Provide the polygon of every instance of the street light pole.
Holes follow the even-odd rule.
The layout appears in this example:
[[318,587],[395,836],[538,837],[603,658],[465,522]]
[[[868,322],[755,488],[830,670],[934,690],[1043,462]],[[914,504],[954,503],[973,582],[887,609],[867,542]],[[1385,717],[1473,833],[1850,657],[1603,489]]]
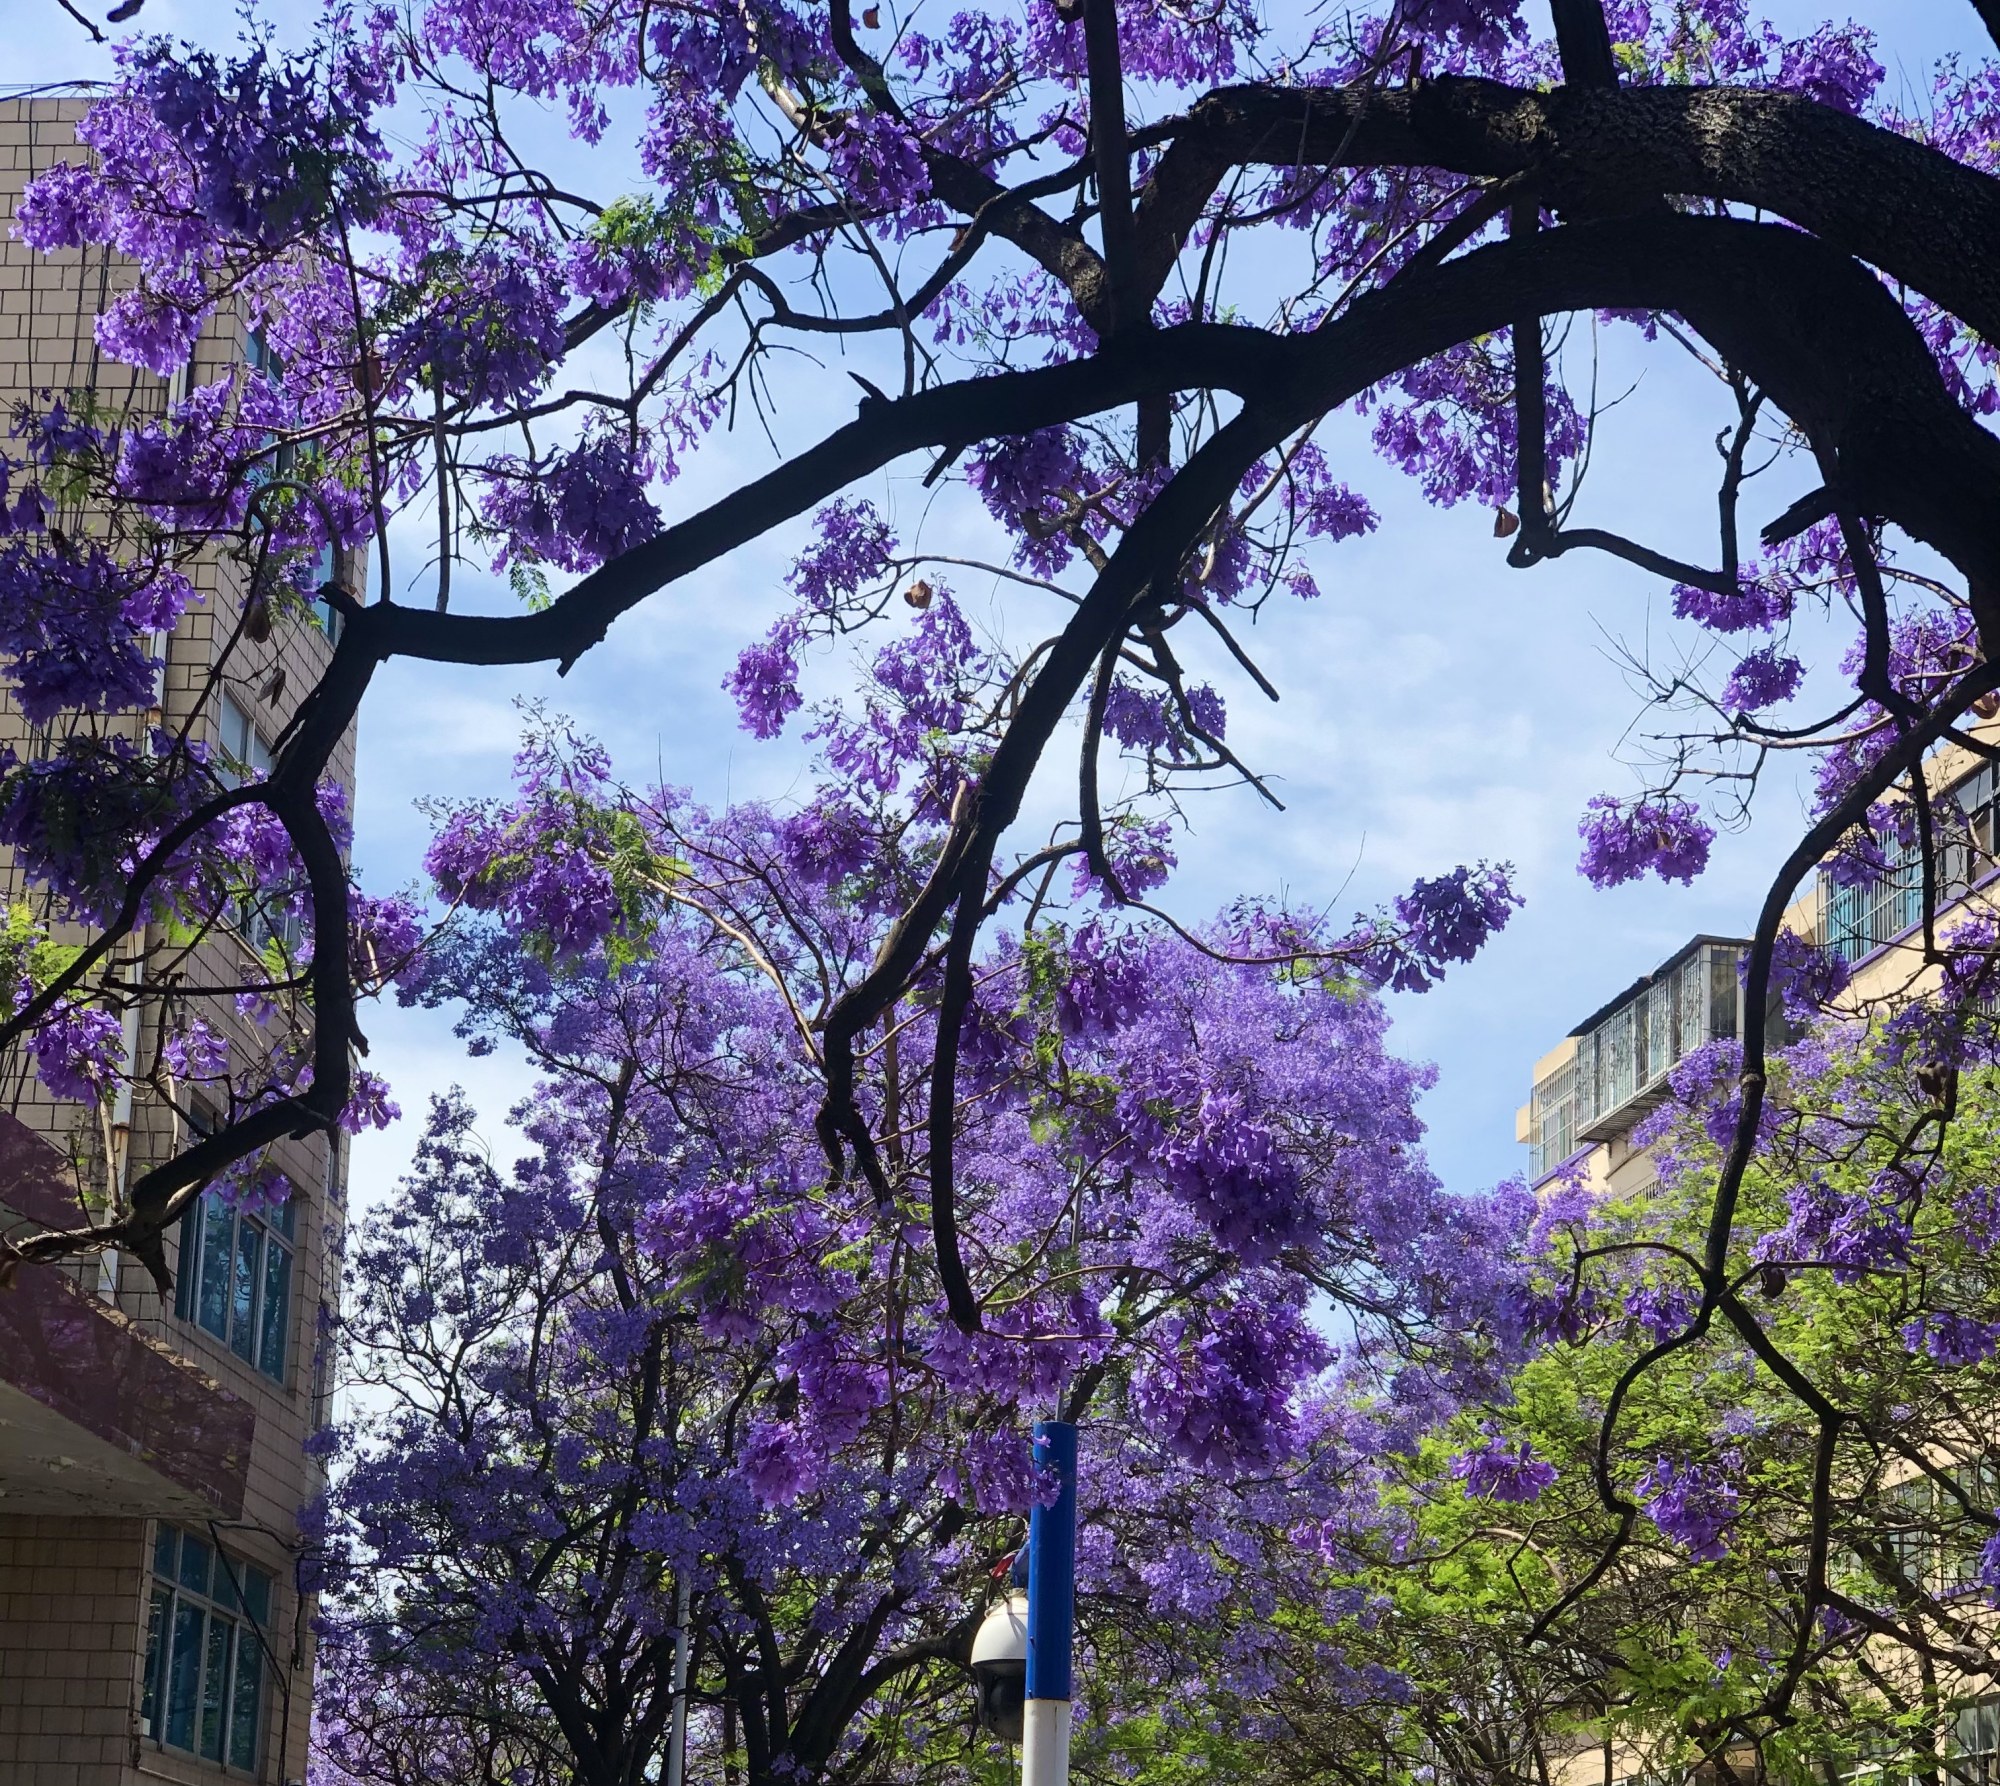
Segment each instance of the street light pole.
[[1028,1598],[1022,1786],[1068,1786],[1071,1718],[1076,1500],[1077,1431],[1073,1422],[1037,1421],[1034,1431],[1034,1460],[1039,1469],[1056,1475],[1060,1490],[1052,1506],[1035,1505],[1031,1511],[1028,1550]]
[[683,1786],[686,1762],[691,1599],[689,1570],[684,1563],[678,1572],[672,1675],[672,1710],[667,1765],[667,1786]]

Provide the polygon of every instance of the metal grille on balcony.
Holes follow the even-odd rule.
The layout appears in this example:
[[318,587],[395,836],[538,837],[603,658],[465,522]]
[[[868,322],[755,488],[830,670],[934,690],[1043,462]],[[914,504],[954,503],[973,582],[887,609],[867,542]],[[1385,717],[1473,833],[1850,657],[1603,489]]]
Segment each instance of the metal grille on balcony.
[[1739,964],[1748,944],[1744,940],[1699,937],[1572,1032],[1577,1044],[1573,1057],[1536,1084],[1531,1101],[1532,1174],[1540,1179],[1586,1144],[1608,1140],[1626,1132],[1644,1111],[1665,1098],[1668,1073],[1677,1062],[1711,1040],[1738,1037],[1742,1031]]
[[[1859,879],[1821,870],[1819,935],[1829,949],[1851,964],[1921,924],[1923,914],[1922,855],[1918,838],[1892,826],[1873,841],[1883,867]],[[2000,822],[2000,781],[1992,765],[1985,765],[1932,798],[1937,849],[1936,899],[1940,908],[1959,898],[1991,870],[1996,854],[1996,827]]]

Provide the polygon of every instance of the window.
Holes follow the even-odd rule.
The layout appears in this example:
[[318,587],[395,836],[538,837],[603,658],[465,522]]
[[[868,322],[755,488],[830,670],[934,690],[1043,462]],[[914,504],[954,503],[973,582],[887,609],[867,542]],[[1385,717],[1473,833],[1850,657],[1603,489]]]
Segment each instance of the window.
[[2000,1699],[1988,1699],[1961,1708],[1954,1719],[1952,1778],[1969,1786],[1992,1786],[2000,1777]]
[[[1990,1528],[1982,1519],[1968,1518],[1959,1498],[1927,1476],[1915,1476],[1884,1492],[1882,1541],[1912,1586],[1935,1596],[1951,1598],[1973,1590],[1978,1560]],[[1950,1466],[1948,1473],[1953,1485],[1979,1510],[1991,1509],[2000,1501],[2000,1459],[1992,1458]]]
[[[248,713],[226,693],[220,696],[218,742],[225,760],[216,766],[219,778],[228,786],[237,786],[246,780],[268,778],[272,764],[272,753],[257,731]],[[263,894],[282,901],[289,890],[282,886],[263,889],[246,888],[237,902],[236,925],[252,948],[261,954],[273,941],[280,943],[288,957],[296,953],[303,936],[303,921],[298,913],[286,908],[274,914]]]
[[[1847,887],[1821,872],[1821,935],[1830,948],[1851,963],[1918,925],[1923,917],[1922,850],[1915,835],[1905,841],[1893,832],[1875,841],[1885,861],[1884,870]],[[1933,799],[1937,856],[1937,897],[1940,905],[1962,896],[1991,870],[2000,847],[2000,775],[1989,763]]]
[[[271,348],[262,327],[249,330],[244,343],[244,361],[247,372],[274,387],[281,385],[283,374],[283,361]],[[296,447],[292,442],[280,442],[268,462],[260,459],[250,473],[252,483],[260,482],[266,477],[285,479],[293,474],[296,458]]]
[[330,643],[338,644],[341,627],[341,614],[320,592],[326,584],[339,582],[339,555],[333,544],[329,542],[321,547],[312,569],[309,593],[309,611],[313,620]]
[[269,1628],[273,1582],[270,1574],[222,1553],[202,1537],[162,1524],[156,1534],[141,1723],[146,1734],[162,1745],[249,1772],[255,1770],[259,1757],[265,1653],[263,1633]]
[[285,1381],[294,1272],[296,1205],[292,1200],[260,1214],[237,1209],[212,1190],[204,1192],[182,1219],[176,1313],[228,1344],[238,1356],[275,1380]]
[[1536,1181],[1554,1171],[1576,1151],[1577,1085],[1576,1065],[1572,1061],[1559,1068],[1533,1089],[1531,1115],[1532,1176]]
[[1534,1088],[1531,1127],[1534,1172],[1539,1178],[1587,1141],[1605,1138],[1592,1129],[1639,1098],[1657,1093],[1672,1068],[1686,1055],[1710,1041],[1740,1035],[1740,963],[1746,947],[1738,942],[1701,940],[1684,951],[1576,1032],[1576,1057]]
[[225,692],[220,698],[219,745],[228,760],[218,771],[226,785],[235,786],[247,779],[262,779],[271,772],[271,752],[257,732],[249,714]]

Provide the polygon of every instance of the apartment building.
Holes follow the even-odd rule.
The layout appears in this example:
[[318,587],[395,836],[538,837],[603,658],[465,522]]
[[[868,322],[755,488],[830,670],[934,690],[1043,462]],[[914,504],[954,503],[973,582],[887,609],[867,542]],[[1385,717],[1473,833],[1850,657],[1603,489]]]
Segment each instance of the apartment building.
[[[1614,1191],[1640,1190],[1651,1176],[1643,1152],[1631,1146],[1631,1131],[1668,1095],[1668,1075],[1681,1058],[1710,1040],[1742,1036],[1740,966],[1749,938],[1700,935],[1592,1012],[1534,1065],[1530,1101],[1516,1112],[1516,1140],[1530,1148],[1529,1181],[1537,1184],[1565,1166]],[[1856,881],[1821,872],[1787,911],[1785,926],[1837,953],[1850,967],[1849,1002],[1885,1008],[1934,984],[1935,971],[1922,958],[1923,873],[1915,845],[1891,839],[1881,871]],[[1941,908],[1985,892],[2000,860],[2000,768],[1971,749],[1954,743],[1935,756],[1927,777],[1934,801],[1955,805],[1964,823],[1950,827],[1938,875]],[[1975,729],[1981,743],[2000,743],[2000,722],[1987,720]]]
[[[313,1659],[309,1597],[300,1592],[300,1510],[322,1483],[306,1440],[323,1421],[322,1347],[337,1283],[344,1191],[342,1150],[318,1138],[280,1144],[271,1162],[296,1189],[286,1203],[257,1212],[205,1196],[167,1246],[177,1288],[164,1300],[144,1270],[110,1256],[85,1268],[25,1270],[0,1297],[0,1786],[136,1786],[139,1781],[288,1783],[304,1776]],[[11,218],[26,181],[56,160],[83,157],[74,133],[84,97],[0,94],[0,408],[45,389],[104,410],[162,413],[175,389],[99,356],[91,320],[132,276],[110,253],[33,254],[12,238]],[[196,575],[205,596],[167,640],[154,713],[88,722],[139,739],[142,725],[191,725],[241,770],[253,771],[329,658],[335,618],[323,607],[246,630],[217,676],[220,643],[241,631],[245,574],[218,555]],[[164,1157],[186,1138],[182,1117],[142,1098],[95,1110],[49,1097],[25,1059],[0,1056],[0,1220],[14,1229],[75,1225],[83,1197]],[[248,906],[237,928],[202,942],[184,966],[188,983],[227,988],[254,977],[261,918]],[[212,381],[231,363],[263,364],[261,344],[240,318],[223,318],[203,336],[183,385]],[[25,756],[47,748],[66,722],[34,728],[0,696],[0,741]],[[255,1041],[227,997],[203,1013],[246,1048]],[[33,891],[0,855],[0,903],[33,902]],[[330,767],[351,787],[352,737]],[[150,1039],[133,1024],[125,1043],[142,1060]]]

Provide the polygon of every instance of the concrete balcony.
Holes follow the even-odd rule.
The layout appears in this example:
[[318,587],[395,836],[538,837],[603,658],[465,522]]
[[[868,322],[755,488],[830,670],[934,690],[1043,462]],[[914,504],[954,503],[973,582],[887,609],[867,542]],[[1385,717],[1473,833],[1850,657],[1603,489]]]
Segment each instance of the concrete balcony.
[[[23,1268],[0,1294],[0,1514],[57,1514],[113,1517],[162,1514],[194,1519],[241,1515],[255,1426],[254,1409],[112,1306],[90,1295],[55,1268]],[[0,1213],[37,1228],[74,1225],[78,1215],[56,1152],[24,1124],[0,1112]]]

